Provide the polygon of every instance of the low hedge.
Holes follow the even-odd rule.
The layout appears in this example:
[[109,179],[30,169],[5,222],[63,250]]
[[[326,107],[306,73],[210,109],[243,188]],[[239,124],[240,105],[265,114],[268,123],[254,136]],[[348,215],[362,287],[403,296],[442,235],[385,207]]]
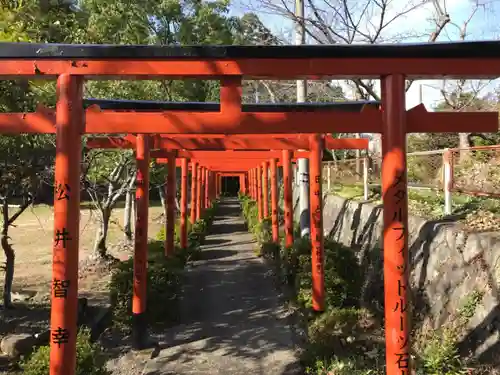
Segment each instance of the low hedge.
[[[201,253],[201,247],[213,221],[218,202],[216,200],[210,208],[205,210],[202,218],[188,227],[188,249],[181,249],[177,240],[173,256],[166,258],[164,254],[165,228],[159,231],[155,241],[148,243],[148,268],[147,291],[147,301],[163,301],[160,303],[148,303],[148,308],[146,312],[150,324],[159,325],[164,325],[177,320],[179,303],[182,290],[181,276],[187,261],[198,259]],[[132,320],[133,270],[133,257],[125,261],[120,263],[113,273],[110,287],[114,321],[115,325],[130,332]]]
[[[146,313],[149,321],[157,324],[172,321],[177,318],[178,304],[182,290],[181,273],[185,264],[185,259],[180,248],[176,247],[174,256],[166,258],[164,254],[164,241],[155,241],[148,244],[147,296],[147,301],[162,301],[162,303],[149,303]],[[132,326],[133,269],[133,257],[120,263],[113,272],[110,285],[111,303],[113,311],[113,321],[116,327],[129,332]]]
[[[213,221],[218,202],[216,200],[212,207],[205,210],[203,218],[192,225],[188,225],[188,249],[182,249],[178,246],[179,238],[178,224],[176,227],[176,245],[173,257],[165,258],[164,249],[165,230],[163,228],[157,235],[157,240],[149,243],[148,249],[147,301],[161,301],[161,303],[149,303],[147,311],[148,320],[150,324],[161,325],[167,324],[176,319],[179,309],[180,296],[182,292],[181,274],[186,263],[195,254],[199,254],[200,247]],[[110,290],[114,322],[115,326],[126,331],[131,331],[132,315],[133,271],[133,257],[118,264],[114,270],[110,284]],[[105,367],[106,359],[99,345],[91,342],[91,334],[89,328],[82,328],[77,337],[77,364],[76,375],[112,375]],[[22,360],[19,365],[25,375],[48,375],[49,369],[50,346],[42,346],[30,355]]]
[[242,206],[242,213],[249,231],[253,234],[257,243],[256,254],[268,258],[276,259],[279,253],[280,244],[277,244],[272,241],[272,223],[270,217],[265,218],[261,221],[258,220],[258,211],[257,202],[245,195],[238,195]]
[[[309,342],[303,358],[304,364],[309,368],[307,373],[322,374],[324,372],[311,370],[317,363],[323,363],[325,356],[330,355],[334,352],[332,342],[337,336],[332,335],[333,328],[338,320],[355,319],[359,316],[358,304],[362,283],[362,273],[355,254],[352,250],[325,238],[324,246],[325,256],[325,270],[326,312],[320,315],[304,313],[309,329]],[[294,224],[294,244],[290,247],[284,247],[284,234],[279,235],[282,240],[281,244],[272,243],[270,219],[266,218],[259,223],[257,203],[247,196],[240,196],[243,214],[249,230],[254,236],[259,245],[261,255],[274,261],[283,283],[287,284],[293,289],[294,301],[306,312],[311,311],[312,299],[312,281],[311,246],[310,237],[300,237],[300,229],[298,225]]]
[[[76,375],[112,375],[107,369],[105,365],[106,359],[99,345],[92,343],[90,339],[91,335],[89,329],[83,329],[78,333],[77,342]],[[50,371],[50,345],[40,347],[29,356],[21,361],[20,366],[24,375],[47,375]]]

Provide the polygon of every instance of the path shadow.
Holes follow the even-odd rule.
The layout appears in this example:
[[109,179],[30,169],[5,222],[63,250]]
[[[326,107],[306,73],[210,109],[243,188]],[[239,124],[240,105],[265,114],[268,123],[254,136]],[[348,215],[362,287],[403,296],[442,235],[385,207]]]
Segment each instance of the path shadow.
[[[239,235],[234,233],[244,226],[238,208],[237,219],[220,223],[218,234],[232,233],[235,242],[226,246],[234,246],[233,249],[222,250],[218,249],[204,251],[202,260],[187,272],[184,292],[182,300],[179,325],[159,334],[160,349],[150,367],[149,375],[174,373],[171,368],[175,363],[175,373],[217,373],[208,363],[216,357],[217,368],[227,369],[227,374],[239,374],[242,367],[252,364],[252,373],[263,374],[292,374],[291,368],[299,365],[289,365],[286,372],[281,372],[288,364],[298,362],[293,351],[293,340],[287,314],[283,314],[283,306],[274,284],[274,278],[267,265],[257,259],[253,253],[251,235],[247,232]],[[221,210],[227,209],[222,201]],[[234,258],[225,260],[229,255]],[[268,366],[279,368],[274,370]]]
[[[162,335],[160,347],[162,351],[158,359],[161,364],[176,361],[189,366],[195,366],[196,357],[208,354],[216,355],[216,352],[224,352],[223,356],[262,363],[268,354],[282,350],[289,350],[292,340],[286,317],[277,317],[276,292],[272,286],[273,281],[265,277],[266,266],[259,262],[247,262],[242,260],[224,264],[213,264],[209,267],[195,268],[189,278],[189,283],[184,297],[180,325]],[[264,367],[258,373],[267,374]],[[194,348],[185,344],[194,344]]]
[[254,244],[255,241],[251,240],[253,241],[245,241],[231,242],[231,241],[223,245],[203,246],[203,250],[216,249],[224,248],[226,247],[239,246],[243,245]]
[[201,260],[210,260],[221,259],[233,256],[237,254],[238,254],[238,252],[234,250],[223,250],[214,249],[210,250],[205,250],[201,252]]
[[217,238],[206,238],[203,243],[203,247],[204,246],[218,245],[225,244],[233,242],[229,239]]
[[[215,222],[212,226],[209,235],[211,236],[215,235],[232,234],[237,234],[243,232],[247,233],[247,231],[244,223],[243,222],[239,223],[221,222],[219,223]],[[209,238],[206,239],[209,240]]]

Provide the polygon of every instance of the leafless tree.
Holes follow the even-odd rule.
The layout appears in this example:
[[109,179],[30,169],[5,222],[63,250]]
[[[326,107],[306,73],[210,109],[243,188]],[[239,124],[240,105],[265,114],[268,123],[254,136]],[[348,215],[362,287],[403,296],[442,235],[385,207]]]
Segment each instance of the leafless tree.
[[[448,21],[443,29],[443,36],[445,36],[450,40],[455,40],[464,41],[473,36],[470,30],[470,25],[473,20],[492,11],[494,3],[498,3],[498,0],[470,0],[469,10],[465,16],[454,18],[448,14],[446,0],[434,0],[433,2],[436,19],[447,17]],[[440,84],[439,90],[443,100],[449,110],[457,111],[472,110],[483,110],[486,108],[479,108],[477,105],[478,100],[484,88],[489,85],[492,81],[478,80],[470,80],[463,79],[459,80],[443,80]],[[469,147],[470,133],[459,133],[459,148],[465,148]],[[453,31],[456,36],[451,36]],[[461,158],[466,154],[462,153]]]
[[25,194],[22,204],[16,208],[15,212],[11,215],[9,212],[8,196],[0,196],[0,206],[2,217],[1,246],[4,252],[6,258],[5,267],[5,275],[3,297],[4,309],[12,308],[12,302],[11,298],[12,292],[12,287],[14,275],[15,252],[9,240],[9,228],[14,225],[14,223],[33,202],[33,195],[29,194]]
[[[299,20],[295,15],[294,0],[258,0],[247,4],[248,9],[257,13],[267,13],[281,16],[295,22],[302,22],[305,26],[307,42],[311,44],[375,44],[391,42],[399,42],[412,38],[425,38],[430,42],[435,42],[439,37],[450,20],[449,15],[444,11],[432,19],[432,23],[428,29],[422,31],[404,28],[404,22],[418,10],[424,7],[428,8],[432,5],[439,7],[438,1],[430,0],[409,0],[405,2],[397,2],[393,0],[304,0],[306,9],[304,19]],[[377,88],[378,82],[373,80],[354,79],[343,83],[350,88],[355,99],[360,100],[380,100]],[[380,135],[374,135],[373,139],[379,146],[372,148],[376,151],[380,152]],[[337,86],[334,82],[324,86],[333,90]],[[408,82],[407,89],[412,85]]]
[[[85,190],[89,195],[98,213],[99,226],[96,233],[96,237],[92,256],[94,259],[107,260],[111,258],[107,251],[106,243],[112,212],[118,201],[133,184],[136,176],[135,167],[135,162],[129,153],[114,153],[114,158],[98,158],[106,152],[98,151],[91,151],[86,157],[83,170],[83,185]],[[88,173],[92,169],[98,173]],[[111,163],[111,169],[107,172],[110,166],[106,163]]]
[[126,242],[131,242],[133,238],[132,225],[132,219],[135,215],[133,211],[135,212],[134,207],[134,186],[136,179],[134,178],[130,180],[129,184],[126,188],[125,195],[124,222],[124,233]]

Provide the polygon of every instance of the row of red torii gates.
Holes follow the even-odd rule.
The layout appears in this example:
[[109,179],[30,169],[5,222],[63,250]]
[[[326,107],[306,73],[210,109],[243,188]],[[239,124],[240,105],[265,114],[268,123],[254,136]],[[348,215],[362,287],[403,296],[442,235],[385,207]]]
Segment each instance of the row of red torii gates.
[[[211,149],[207,145],[240,136],[242,145],[259,135],[267,150],[289,150],[282,154],[284,171],[289,167],[290,151],[303,148],[286,146],[291,134],[312,134],[310,178],[314,199],[310,201],[313,214],[321,200],[321,170],[316,162],[321,159],[321,134],[340,133],[382,133],[382,185],[384,208],[384,227],[383,232],[386,354],[387,375],[410,374],[410,322],[406,147],[406,134],[412,132],[498,132],[498,113],[466,113],[427,112],[424,105],[405,110],[405,80],[441,78],[495,78],[500,76],[500,42],[470,42],[457,44],[317,46],[199,47],[64,45],[17,43],[0,43],[0,77],[10,79],[57,79],[57,103],[55,111],[40,107],[35,113],[0,113],[0,134],[56,133],[53,269],[50,368],[50,375],[74,375],[76,363],[79,201],[82,134],[137,135],[135,146],[138,169],[137,196],[138,200],[134,270],[134,316],[137,321],[145,310],[145,300],[139,298],[145,291],[148,195],[148,160],[154,153],[178,151],[183,159],[196,160],[205,172],[227,173],[223,166],[232,163],[182,154],[183,150]],[[221,81],[220,102],[215,110],[114,111],[93,107],[84,109],[82,97],[84,79],[187,79],[215,79]],[[242,106],[242,79],[332,79],[371,78],[381,80],[381,107],[365,106],[359,111],[333,111],[319,107],[297,106],[260,111]],[[278,158],[266,157],[238,163],[250,178],[248,186],[253,197],[260,198],[261,162]],[[322,272],[321,214],[312,221],[311,235],[313,246],[312,257],[316,275]],[[150,135],[162,143],[158,150],[150,152]],[[322,283],[315,283],[314,294],[321,297]],[[271,146],[267,142],[280,136],[282,145]],[[214,186],[214,173],[208,176],[209,186]],[[209,187],[208,198],[215,194]]]

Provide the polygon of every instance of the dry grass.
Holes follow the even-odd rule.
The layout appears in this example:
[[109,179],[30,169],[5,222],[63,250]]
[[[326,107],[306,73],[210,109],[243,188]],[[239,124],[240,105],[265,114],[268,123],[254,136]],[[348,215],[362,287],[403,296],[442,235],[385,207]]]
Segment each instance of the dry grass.
[[[53,214],[53,207],[45,205],[40,205],[29,209],[21,215],[10,230],[11,242],[16,254],[13,291],[34,297],[26,302],[13,302],[16,308],[12,310],[0,310],[0,340],[7,334],[18,333],[27,333],[32,334],[46,330],[49,326],[50,304],[50,293],[52,274]],[[78,288],[80,297],[86,297],[91,305],[101,305],[109,301],[108,283],[111,277],[110,269],[106,264],[93,262],[82,262],[85,266],[80,268],[79,283]],[[97,212],[92,210],[88,205],[82,204],[80,223],[79,261],[85,261],[92,252],[94,241],[99,224]],[[118,208],[113,211],[107,242],[110,254],[121,259],[126,259],[131,255],[133,247],[125,245],[123,229],[123,208]],[[154,238],[162,225],[159,218],[163,211],[162,207],[154,202],[150,202],[148,233],[148,237]],[[13,360],[0,353],[0,374],[18,374],[17,370],[12,370]],[[4,274],[0,271],[0,283],[3,290]],[[0,261],[5,262],[3,251],[0,251]]]
[[[16,227],[10,229],[11,242],[16,253],[16,261],[13,291],[30,291],[42,293],[48,293],[50,289],[50,284],[52,269],[53,214],[53,207],[45,205],[40,205],[29,209],[19,217],[15,223]],[[91,252],[99,223],[97,212],[82,205],[80,221],[80,244],[79,259],[84,260]],[[123,258],[129,254],[122,252],[115,246],[111,246],[124,240],[123,227],[123,208],[116,208],[113,213],[107,242],[110,249],[110,254],[116,257]],[[153,239],[162,224],[156,219],[162,214],[162,208],[158,205],[151,204],[150,208],[148,236]],[[97,282],[104,287],[106,277],[87,275],[80,282],[80,289],[85,295],[89,290],[103,289],[94,284]],[[0,279],[3,289],[3,275]],[[2,262],[5,260],[1,251],[2,257]]]

